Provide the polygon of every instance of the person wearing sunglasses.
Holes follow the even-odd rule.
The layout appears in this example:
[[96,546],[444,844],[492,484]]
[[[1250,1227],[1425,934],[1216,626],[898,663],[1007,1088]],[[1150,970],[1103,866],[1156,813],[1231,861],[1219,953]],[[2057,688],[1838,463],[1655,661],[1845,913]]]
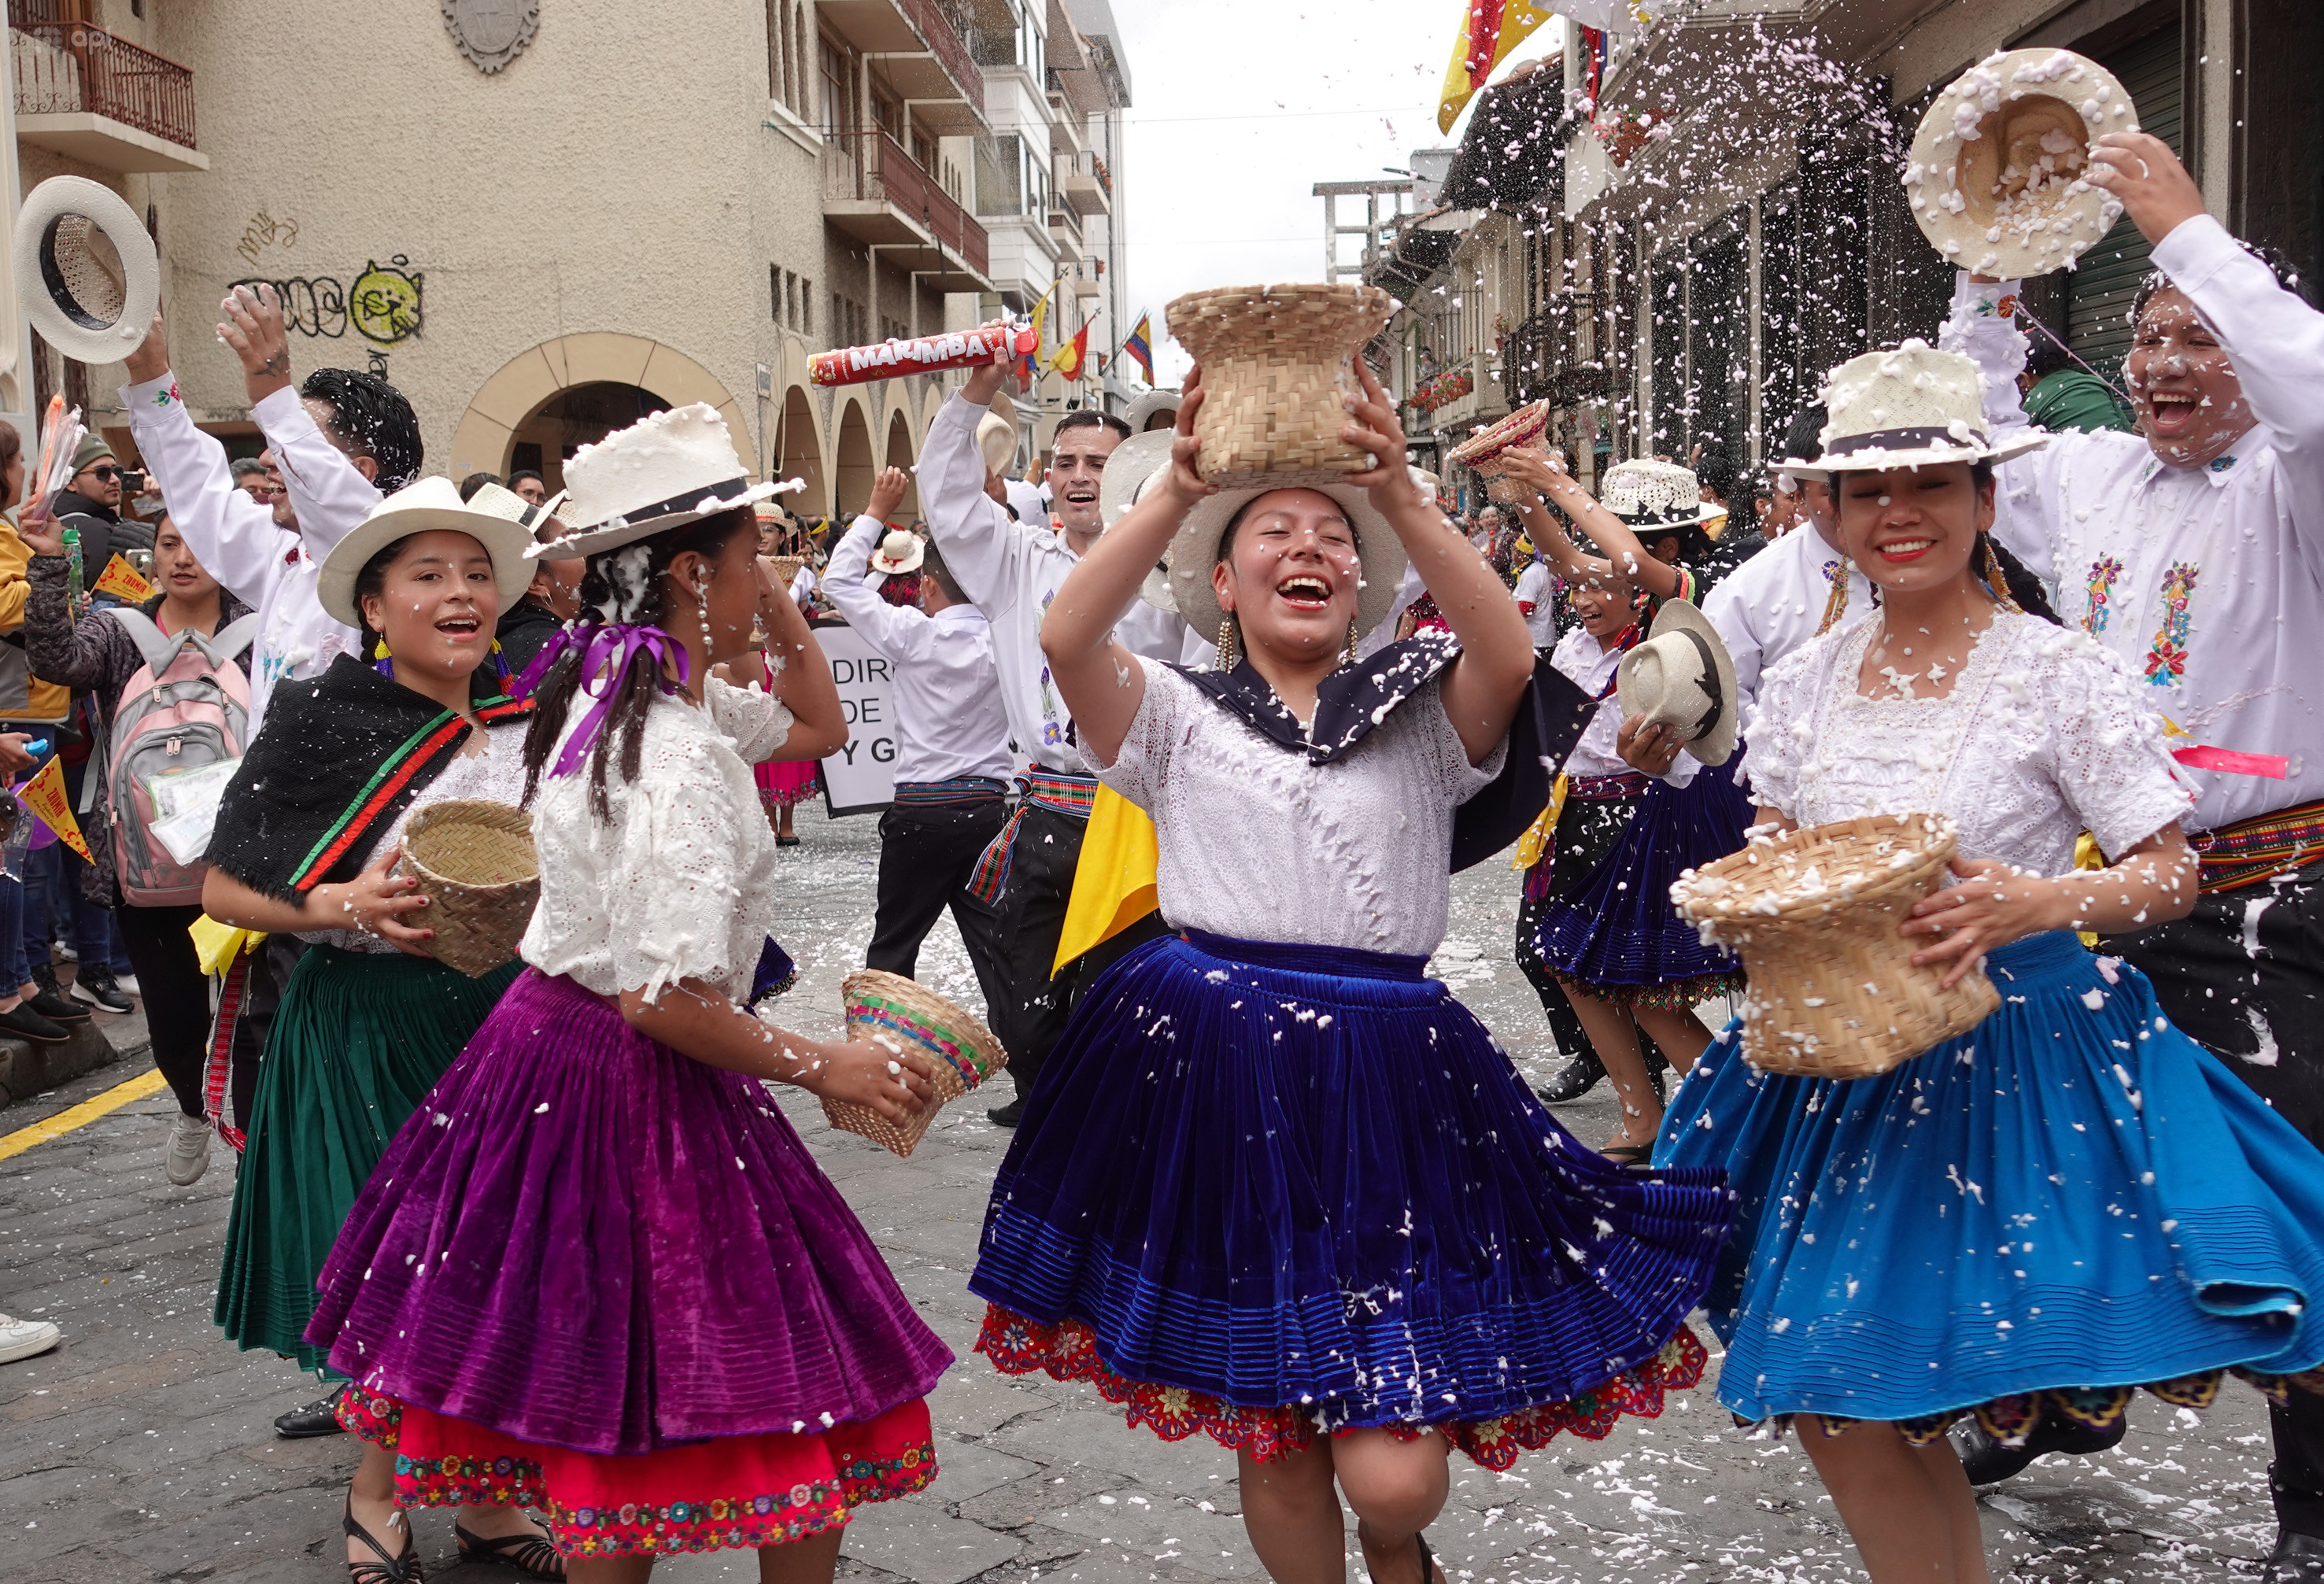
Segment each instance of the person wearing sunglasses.
[[78,533],[82,554],[83,591],[95,583],[115,553],[134,548],[152,549],[152,529],[120,514],[125,471],[118,462],[108,441],[94,433],[84,439],[75,457],[75,472],[51,504],[51,514],[61,527],[74,528]]

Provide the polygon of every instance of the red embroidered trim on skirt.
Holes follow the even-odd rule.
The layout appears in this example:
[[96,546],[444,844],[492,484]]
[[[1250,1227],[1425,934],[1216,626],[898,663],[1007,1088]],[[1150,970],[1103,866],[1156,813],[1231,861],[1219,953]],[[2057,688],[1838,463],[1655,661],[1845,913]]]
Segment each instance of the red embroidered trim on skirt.
[[[1167,1441],[1179,1441],[1199,1432],[1259,1461],[1274,1461],[1312,1445],[1317,1427],[1311,1414],[1297,1405],[1246,1408],[1209,1394],[1121,1377],[1099,1358],[1091,1328],[1074,1318],[1046,1327],[990,1303],[975,1349],[1006,1374],[1046,1372],[1057,1380],[1089,1380],[1108,1401],[1125,1407],[1130,1426],[1145,1425]],[[1573,1398],[1488,1420],[1381,1425],[1399,1440],[1415,1440],[1428,1430],[1438,1431],[1478,1464],[1496,1471],[1511,1467],[1521,1451],[1541,1450],[1562,1432],[1595,1441],[1609,1434],[1620,1416],[1659,1417],[1667,1391],[1690,1389],[1702,1382],[1709,1353],[1690,1329],[1682,1326],[1655,1358]],[[1342,1436],[1353,1426],[1331,1432]]]
[[337,1415],[346,1431],[397,1453],[397,1500],[407,1506],[485,1503],[538,1507],[546,1513],[558,1552],[567,1557],[649,1556],[787,1543],[847,1524],[856,1507],[925,1489],[938,1471],[926,1404],[916,1400],[863,1423],[842,1423],[818,1434],[757,1434],[718,1439],[638,1455],[598,1456],[531,1443],[351,1386],[340,1398]]
[[[2209,1408],[2228,1376],[2239,1377],[2260,1391],[2272,1404],[2283,1405],[2294,1387],[2324,1394],[2324,1370],[2292,1376],[2270,1375],[2234,1367],[2144,1385],[2091,1388],[2045,1388],[1895,1423],[1898,1432],[1910,1445],[1928,1445],[1945,1435],[1953,1423],[1970,1418],[1993,1439],[2011,1447],[2019,1446],[2044,1418],[2069,1419],[2093,1430],[2105,1432],[2121,1422],[2136,1394],[2142,1390],[2172,1405],[2199,1411]],[[1840,1435],[1858,1421],[1828,1414],[1779,1415],[1774,1423],[1777,1428],[1796,1428],[1795,1421],[1805,1418],[1826,1437]],[[1738,1416],[1737,1423],[1748,1428],[1750,1423]]]

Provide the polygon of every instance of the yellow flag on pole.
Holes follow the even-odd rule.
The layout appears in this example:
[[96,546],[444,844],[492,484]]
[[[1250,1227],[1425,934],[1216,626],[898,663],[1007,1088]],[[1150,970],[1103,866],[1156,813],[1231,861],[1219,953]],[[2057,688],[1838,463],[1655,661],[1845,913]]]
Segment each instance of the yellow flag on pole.
[[1441,133],[1448,133],[1468,102],[1521,42],[1551,20],[1556,12],[1524,0],[1467,0],[1446,77],[1437,120]]

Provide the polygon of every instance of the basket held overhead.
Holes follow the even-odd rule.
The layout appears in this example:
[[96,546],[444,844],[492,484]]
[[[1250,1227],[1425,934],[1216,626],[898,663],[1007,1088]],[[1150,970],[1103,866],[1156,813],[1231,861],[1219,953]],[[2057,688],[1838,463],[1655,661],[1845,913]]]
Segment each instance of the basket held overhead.
[[1524,406],[1452,448],[1447,459],[1470,467],[1486,481],[1489,500],[1506,504],[1522,502],[1534,493],[1506,474],[1506,456],[1510,449],[1536,444],[1545,432],[1549,410],[1547,401],[1538,401]]
[[470,977],[480,977],[513,959],[539,897],[539,870],[528,812],[484,799],[451,799],[421,807],[405,824],[400,870],[418,879],[420,890],[430,898],[426,925],[435,933],[429,947],[438,960]]
[[1360,285],[1294,284],[1222,288],[1184,295],[1167,305],[1168,329],[1201,365],[1204,401],[1194,424],[1201,447],[1198,467],[1204,480],[1222,489],[1333,483],[1370,468],[1371,456],[1340,437],[1349,419],[1342,397],[1359,391],[1351,358],[1386,326],[1394,304],[1386,290]]
[[1946,965],[1914,966],[1909,959],[1930,937],[1906,938],[1896,932],[1915,902],[1937,890],[1958,848],[1957,830],[1941,814],[1865,816],[1784,833],[1688,872],[1671,889],[1678,912],[1742,957],[1750,985],[1742,1007],[1744,1056],[1763,1072],[1838,1079],[1876,1076],[1975,1027],[1999,1007],[1998,994],[1980,966],[1947,990],[1941,983]]
[[867,968],[849,974],[841,984],[848,1037],[928,1057],[935,1070],[935,1094],[925,1109],[910,1121],[899,1126],[865,1107],[825,1098],[822,1103],[825,1117],[834,1127],[861,1135],[901,1156],[909,1156],[943,1105],[978,1088],[1008,1063],[1006,1051],[979,1019],[949,999],[906,977]]

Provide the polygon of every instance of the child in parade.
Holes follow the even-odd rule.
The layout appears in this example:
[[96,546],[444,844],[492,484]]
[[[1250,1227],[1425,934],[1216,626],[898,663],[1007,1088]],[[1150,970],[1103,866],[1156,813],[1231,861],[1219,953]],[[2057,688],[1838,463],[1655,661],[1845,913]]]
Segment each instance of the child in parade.
[[[1966,1415],[2011,1442],[2051,1414],[2110,1425],[2140,1386],[2184,1407],[2208,1404],[2227,1372],[2251,1376],[2278,1397],[2323,1358],[2323,1156],[2161,1014],[2147,979],[2124,962],[2085,953],[2072,931],[2114,932],[2184,915],[2195,898],[2196,863],[2180,825],[2190,805],[2144,697],[2098,645],[2014,594],[1987,537],[1995,517],[1994,465],[2042,442],[1991,437],[1969,361],[1911,342],[1835,370],[1821,474],[1833,479],[1844,548],[1881,594],[1878,614],[1817,638],[1764,673],[1745,766],[1764,822],[1780,830],[1877,813],[1941,812],[1960,832],[1951,883],[1918,903],[1901,929],[1952,982],[1982,962],[2001,992],[2000,1008],[1972,1030],[1877,1077],[1844,1081],[1764,1074],[1745,1063],[1731,1029],[1705,1053],[1673,1099],[1656,1164],[1726,1170],[1742,1199],[1735,1232],[1707,1307],[1728,1346],[1719,1395],[1743,1422],[1793,1423],[1876,1580],[1979,1584],[1987,1578],[1971,1489],[1944,1430]],[[2110,865],[2075,873],[2075,842],[2087,829]]]
[[[659,1555],[733,1547],[758,1547],[762,1579],[829,1579],[853,1511],[926,1487],[936,1471],[926,1398],[952,1355],[913,1312],[868,1236],[761,1086],[774,1080],[907,1119],[931,1094],[926,1061],[867,1043],[814,1040],[771,1027],[749,1011],[770,975],[781,859],[755,797],[751,762],[828,753],[846,734],[832,674],[798,611],[758,557],[751,487],[716,411],[700,403],[650,416],[568,461],[568,520],[582,525],[557,551],[586,557],[581,616],[523,678],[538,704],[517,795],[532,807],[542,889],[520,953],[529,966],[393,1143],[324,1269],[310,1340],[355,1379],[341,1415],[367,1441],[364,1496],[383,1508],[485,1502],[544,1507],[550,1533],[526,1560],[582,1583],[643,1579]],[[727,686],[711,670],[752,649],[756,624],[776,654],[775,692]],[[417,1576],[410,1551],[356,1584],[391,1584]]]
[[[1342,1579],[1344,1520],[1334,1481],[1357,1514],[1364,1562],[1379,1584],[1425,1584],[1438,1577],[1422,1533],[1447,1499],[1451,1448],[1498,1469],[1566,1428],[1594,1438],[1697,1379],[1704,1357],[1683,1325],[1727,1223],[1727,1198],[1714,1174],[1627,1174],[1570,1137],[1540,1108],[1479,1021],[1424,972],[1446,928],[1456,808],[1496,778],[1536,667],[1529,635],[1499,579],[1414,485],[1388,399],[1358,359],[1362,391],[1342,437],[1372,456],[1371,469],[1328,489],[1211,491],[1194,473],[1200,376],[1189,377],[1169,470],[1084,557],[1058,591],[1040,638],[1086,756],[1157,825],[1160,911],[1173,931],[1128,954],[1086,991],[1036,1089],[996,1183],[971,1290],[990,1304],[980,1348],[1003,1371],[1086,1379],[1167,1439],[1203,1432],[1238,1452],[1246,1530],[1272,1578],[1316,1583]],[[1189,671],[1138,658],[1111,636],[1167,548],[1178,612],[1220,638],[1219,670]],[[1351,664],[1360,634],[1384,620],[1408,555],[1456,636],[1425,636]]]

